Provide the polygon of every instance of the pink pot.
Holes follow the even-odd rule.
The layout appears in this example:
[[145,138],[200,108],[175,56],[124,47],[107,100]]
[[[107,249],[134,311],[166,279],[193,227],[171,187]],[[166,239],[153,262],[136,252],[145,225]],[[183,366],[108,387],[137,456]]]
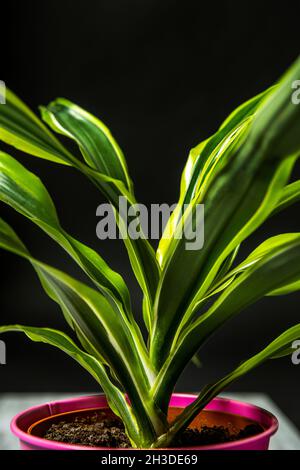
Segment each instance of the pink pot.
[[[93,396],[86,396],[48,403],[30,408],[20,413],[14,417],[11,423],[11,431],[19,438],[21,449],[26,450],[108,450],[108,448],[102,448],[88,447],[71,444],[60,443],[55,441],[50,441],[28,433],[28,429],[35,423],[46,418],[59,414],[89,409],[102,408],[107,408],[107,401],[104,395],[95,395]],[[236,441],[223,444],[197,447],[189,447],[189,449],[216,450],[268,450],[270,437],[278,430],[278,422],[275,416],[261,408],[254,405],[228,399],[220,398],[215,398],[204,410],[215,412],[214,415],[227,413],[231,413],[233,419],[256,422],[264,428],[264,431],[254,436]],[[189,394],[173,394],[171,401],[170,406],[174,408],[183,408],[193,402],[197,395]]]

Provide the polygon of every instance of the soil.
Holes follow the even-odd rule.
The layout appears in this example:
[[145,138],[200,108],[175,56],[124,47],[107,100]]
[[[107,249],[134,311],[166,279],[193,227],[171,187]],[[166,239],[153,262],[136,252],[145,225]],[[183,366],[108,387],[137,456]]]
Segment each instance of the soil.
[[[76,417],[72,422],[60,421],[50,427],[45,434],[44,438],[51,440],[72,444],[97,447],[128,448],[132,447],[126,435],[123,423],[116,417],[108,417],[104,412],[96,412],[91,415],[83,417]],[[252,436],[263,431],[263,428],[259,425],[254,423],[246,425],[243,429],[233,431],[226,427],[222,426],[214,426],[210,427],[205,425],[198,429],[187,428],[181,435],[177,442],[173,444],[173,447],[184,447],[215,444],[225,443]]]

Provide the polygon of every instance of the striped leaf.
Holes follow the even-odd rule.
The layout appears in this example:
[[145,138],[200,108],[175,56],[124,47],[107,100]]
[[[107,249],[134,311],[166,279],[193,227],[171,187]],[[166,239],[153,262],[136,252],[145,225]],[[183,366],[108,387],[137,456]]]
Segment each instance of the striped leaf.
[[292,347],[293,342],[300,339],[300,324],[298,324],[287,330],[260,352],[246,360],[230,373],[220,380],[203,388],[195,401],[187,407],[178,417],[171,426],[167,434],[160,437],[152,447],[166,447],[171,444],[178,434],[189,425],[192,421],[207,404],[228,386],[260,365],[271,359],[275,359],[281,357],[292,354],[294,350]]
[[60,133],[75,140],[79,146],[85,160],[90,167],[114,179],[122,181],[125,186],[128,190],[132,190],[132,185],[123,153],[107,127],[97,118],[73,103],[63,98],[59,98],[52,102],[46,107],[40,107],[43,120],[55,131]]
[[[0,140],[5,142],[29,154],[58,163],[71,165],[92,181],[112,204],[117,211],[119,207],[119,197],[124,197],[130,205],[135,204],[131,183],[123,154],[107,128],[99,120],[80,108],[70,104],[74,108],[68,114],[67,110],[69,104],[68,100],[58,100],[55,107],[52,102],[51,109],[59,114],[65,125],[56,126],[54,114],[42,107],[43,116],[58,132],[71,137],[78,143],[86,164],[80,159],[72,155],[56,138],[51,132],[29,109],[24,103],[7,89],[7,104],[0,107]],[[126,220],[124,213],[116,216],[120,222],[119,226],[134,273],[145,296],[145,301],[147,317],[147,324],[150,328],[152,322],[151,307],[153,303],[159,277],[159,269],[155,257],[155,253],[148,241],[142,238],[133,241],[127,234],[127,226],[121,221]]]
[[184,204],[189,204],[200,191],[204,192],[205,188],[211,183],[216,174],[220,169],[227,153],[241,133],[249,126],[253,117],[259,106],[275,87],[272,87],[241,105],[232,113],[229,116],[214,135],[191,150],[181,178],[180,194],[179,201],[175,210],[169,219],[157,251],[157,257],[162,268],[165,266],[170,254],[169,252],[170,242],[183,212]]
[[184,330],[175,343],[169,357],[159,375],[154,388],[158,403],[169,396],[178,377],[187,362],[224,323],[231,319],[241,311],[261,298],[277,289],[281,289],[300,280],[300,233],[295,233],[274,237],[264,243],[248,257],[246,261],[237,270],[236,274],[240,273],[228,286],[208,310]]
[[128,317],[133,322],[130,305],[130,297],[126,284],[120,275],[111,269],[101,257],[93,250],[80,242],[68,234],[61,226],[52,200],[41,180],[10,156],[0,151],[0,200],[8,204],[16,210],[28,218],[42,229],[62,247],[79,265],[94,282],[100,291],[116,302],[122,305]]
[[[284,76],[279,85],[263,102],[246,132],[234,146],[233,153],[222,170],[214,179],[214,183],[208,190],[204,197],[195,198],[195,203],[205,202],[205,240],[204,247],[197,251],[186,250],[186,240],[184,236],[179,239],[172,239],[171,256],[162,274],[155,303],[154,322],[151,343],[151,358],[156,368],[160,368],[168,356],[174,337],[190,318],[195,305],[203,298],[210,287],[224,261],[240,243],[252,233],[269,215],[277,204],[282,189],[287,183],[300,148],[300,107],[292,104],[290,99],[291,84],[300,73],[300,60],[291,69],[288,74]],[[194,219],[193,207],[183,220],[186,226],[192,226]]]
[[[57,347],[78,361],[102,386],[114,411],[122,418],[132,442],[137,447],[155,447],[171,445],[179,432],[186,427],[208,402],[228,385],[266,360],[290,353],[293,341],[300,338],[300,324],[288,330],[263,350],[220,380],[203,388],[196,400],[171,424],[167,422],[168,403],[176,382],[186,365],[217,330],[241,311],[266,295],[283,295],[300,289],[300,233],[282,234],[265,241],[242,262],[233,267],[241,243],[273,214],[300,200],[299,181],[289,184],[290,175],[300,151],[300,107],[291,102],[292,84],[300,75],[300,58],[276,85],[241,106],[230,115],[214,135],[191,150],[182,176],[179,202],[169,221],[156,253],[140,231],[141,237],[134,241],[128,234],[128,206],[136,205],[133,187],[123,153],[107,127],[101,121],[70,101],[58,99],[41,109],[43,120],[57,133],[72,139],[80,150],[78,158],[65,149],[51,132],[17,97],[8,91],[7,106],[0,106],[0,139],[29,154],[74,167],[92,182],[112,205],[136,277],[143,291],[143,315],[149,332],[147,347],[132,315],[128,290],[122,278],[108,267],[99,255],[67,233],[62,227],[51,197],[39,179],[8,155],[0,152],[0,200],[9,205],[36,224],[64,248],[93,281],[97,289],[92,288],[33,257],[9,225],[0,218],[0,247],[29,261],[35,270],[46,293],[59,305],[68,324],[74,331],[81,345],[81,349],[64,333],[49,329],[12,325],[0,327],[0,333],[11,330],[24,332],[32,340],[45,342]],[[187,249],[188,235],[202,231],[202,221],[194,223],[198,204],[205,204],[205,242],[203,247],[192,250]],[[127,203],[120,207],[120,197]]]
[[[79,338],[87,351],[110,367],[114,375],[126,390],[131,403],[135,410],[139,425],[147,436],[148,442],[159,432],[165,429],[166,423],[164,415],[157,409],[155,403],[149,399],[150,384],[153,379],[150,363],[145,363],[145,355],[126,320],[121,316],[116,311],[103,295],[82,283],[77,281],[64,273],[37,260],[32,257],[10,227],[0,219],[0,247],[18,255],[28,260],[36,270],[45,291],[61,308],[68,323],[76,332],[80,332]],[[143,433],[142,440],[144,444],[146,438]]]
[[17,96],[7,89],[6,92],[6,104],[0,107],[0,139],[6,143],[13,146],[18,149],[32,155],[61,164],[71,164],[72,159],[71,155],[47,128]]

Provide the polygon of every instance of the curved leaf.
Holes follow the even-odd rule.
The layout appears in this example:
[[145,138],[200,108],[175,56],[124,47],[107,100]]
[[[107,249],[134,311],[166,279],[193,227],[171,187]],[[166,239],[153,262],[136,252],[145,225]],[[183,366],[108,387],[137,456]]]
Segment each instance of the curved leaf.
[[[290,98],[291,84],[300,73],[300,59],[282,79],[277,89],[269,95],[257,112],[248,130],[235,145],[233,154],[227,159],[227,163],[205,195],[204,200],[195,198],[195,204],[205,202],[205,246],[199,251],[186,251],[186,237],[172,240],[171,255],[162,275],[155,303],[155,320],[151,342],[151,359],[158,370],[169,355],[169,346],[173,340],[179,324],[183,324],[189,321],[193,308],[205,295],[227,256],[268,217],[278,201],[282,189],[288,181],[297,155],[300,150],[300,107],[292,104]],[[194,209],[192,208],[183,221],[188,227],[193,225]]]
[[20,150],[32,155],[58,163],[70,165],[73,160],[72,156],[56,138],[28,107],[15,95],[10,90],[6,90],[6,104],[0,107],[0,139],[6,143],[15,147]]
[[48,328],[32,327],[20,325],[6,325],[0,327],[0,333],[11,332],[21,332],[25,333],[27,337],[33,341],[46,343],[63,351],[75,360],[93,376],[95,380],[99,383],[107,397],[109,405],[113,412],[123,419],[128,435],[133,443],[139,443],[141,437],[137,422],[132,410],[127,401],[125,395],[121,392],[117,386],[112,383],[104,367],[96,358],[80,349],[66,334],[60,331]]
[[145,428],[145,433],[151,434],[151,439],[165,428],[166,424],[164,417],[149,397],[149,389],[153,376],[149,361],[146,364],[144,354],[125,319],[118,314],[104,296],[98,292],[58,270],[38,261],[31,256],[11,228],[5,222],[0,219],[0,247],[16,254],[30,261],[37,273],[46,292],[61,308],[69,324],[76,332],[80,332],[79,340],[84,339],[84,347],[88,347],[88,351],[100,360],[104,359],[127,392],[131,403],[135,410],[139,425]]
[[[6,105],[0,107],[0,140],[5,142],[29,154],[58,163],[71,165],[81,172],[97,186],[117,210],[120,196],[125,197],[130,204],[134,203],[132,191],[132,184],[128,174],[125,160],[119,147],[104,124],[82,109],[65,100],[60,100],[56,103],[55,112],[68,121],[63,129],[61,123],[57,128],[54,124],[55,118],[44,107],[42,111],[45,118],[57,131],[75,139],[78,143],[81,151],[88,165],[72,155],[16,95],[7,89]],[[134,273],[146,297],[146,303],[152,306],[159,278],[159,269],[157,265],[153,248],[144,238],[133,240],[127,237],[127,226],[125,231],[123,226],[121,230]],[[152,325],[151,308],[148,312],[147,323]],[[70,125],[72,127],[71,131],[66,128]],[[85,136],[84,131],[91,134]],[[110,175],[116,175],[113,179]],[[54,111],[54,104],[51,105]],[[72,109],[68,108],[69,104]]]
[[84,158],[89,165],[101,173],[123,182],[128,190],[132,190],[132,185],[123,153],[107,127],[97,118],[70,101],[62,98],[58,98],[46,107],[40,107],[43,120],[55,131],[74,139],[81,149]]
[[262,297],[273,291],[289,284],[296,279],[300,280],[300,233],[283,235],[269,240],[263,244],[249,256],[246,269],[235,279],[229,285],[209,309],[183,331],[177,342],[173,344],[173,349],[158,377],[154,390],[159,404],[161,399],[165,399],[172,390],[174,384],[182,370],[190,359],[208,339],[212,335],[225,323],[241,311]]
[[227,274],[232,266],[238,254],[241,245],[237,245],[230,255],[224,260],[213,282],[213,286],[218,285],[223,279]]
[[[116,217],[120,231],[126,247],[133,271],[146,298],[145,303],[149,307],[146,311],[146,325],[151,329],[152,321],[152,308],[160,274],[154,251],[152,247],[141,231],[141,237],[135,240],[128,235],[128,213],[120,207],[120,197],[126,200],[126,206],[135,206],[136,202],[124,157],[119,147],[109,131],[102,122],[81,108],[62,98],[51,103],[46,107],[41,107],[42,117],[54,130],[67,136],[77,143],[84,158],[94,171],[89,171],[82,165],[78,167],[100,190],[111,203],[116,211]],[[136,210],[136,218],[138,219],[138,210]]]
[[129,292],[125,283],[121,276],[110,268],[102,258],[93,250],[75,239],[62,229],[52,200],[47,190],[39,178],[29,171],[17,161],[7,154],[0,152],[0,200],[8,204],[16,210],[28,218],[42,229],[52,238],[75,260],[101,291],[109,298],[111,298],[122,305],[129,319],[134,323],[131,312]]
[[186,428],[205,406],[215,397],[227,387],[241,377],[268,360],[273,359],[287,355],[292,354],[293,350],[292,345],[294,341],[300,339],[300,324],[298,324],[287,330],[273,341],[265,348],[257,354],[245,361],[230,373],[220,380],[203,388],[195,401],[187,407],[174,421],[167,434],[160,437],[153,447],[162,447],[170,445],[174,439],[182,429]]
[[[210,297],[224,290],[236,277],[250,268],[250,269],[258,262],[262,259],[273,254],[285,243],[292,242],[298,238],[298,233],[287,233],[285,234],[281,234],[270,238],[266,240],[262,243],[244,260],[240,264],[230,271],[229,271],[220,279],[218,283],[214,284],[212,289],[209,293]],[[198,306],[195,304],[195,312]]]
[[157,257],[161,266],[164,267],[169,256],[170,240],[177,226],[185,204],[190,204],[202,185],[207,184],[208,174],[216,173],[216,166],[220,167],[227,149],[231,147],[234,140],[238,138],[240,132],[246,127],[250,126],[251,118],[255,113],[262,102],[275,87],[272,87],[244,103],[231,113],[214,135],[191,150],[181,178],[180,195],[178,204],[175,210],[169,219],[162,238],[160,241],[157,252]]
[[300,201],[300,180],[298,180],[284,187],[281,197],[278,202],[271,215],[273,215],[279,212],[280,212],[291,205]]

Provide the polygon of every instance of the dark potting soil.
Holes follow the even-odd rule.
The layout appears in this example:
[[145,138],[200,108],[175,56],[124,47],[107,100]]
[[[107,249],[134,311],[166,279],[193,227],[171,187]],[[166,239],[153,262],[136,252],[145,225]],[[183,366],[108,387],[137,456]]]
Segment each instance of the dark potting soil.
[[[52,425],[43,437],[47,439],[72,444],[97,447],[127,448],[131,447],[129,440],[125,432],[123,423],[117,417],[107,417],[105,413],[98,412],[90,416],[82,417],[77,417],[71,422],[61,421]],[[212,426],[214,427],[203,426],[199,429],[186,429],[181,435],[177,442],[173,444],[173,447],[184,447],[224,443],[252,436],[263,431],[263,428],[257,424],[248,424],[242,429],[238,430],[234,433],[224,426]]]

